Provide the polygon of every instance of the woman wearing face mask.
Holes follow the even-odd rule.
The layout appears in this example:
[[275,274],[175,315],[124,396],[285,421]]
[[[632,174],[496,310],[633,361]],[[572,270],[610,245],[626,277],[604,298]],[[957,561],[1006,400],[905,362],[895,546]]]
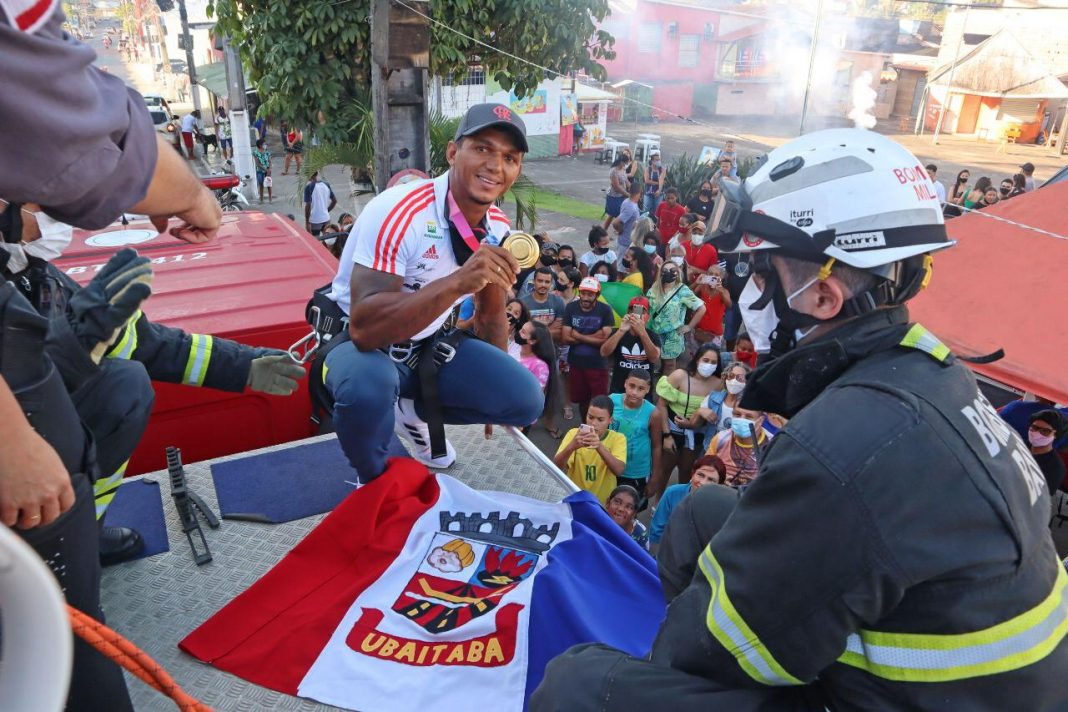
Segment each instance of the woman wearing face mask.
[[518,361],[520,357],[520,345],[516,338],[523,325],[530,321],[529,309],[518,299],[513,298],[508,301],[505,311],[509,326],[507,348],[509,354]]
[[[971,208],[981,201],[988,190],[994,187],[990,178],[986,176],[982,176],[977,181],[973,189],[967,192],[963,199],[962,204],[965,209]],[[996,195],[996,187],[994,191]]]
[[1068,424],[1063,416],[1056,410],[1052,408],[1036,412],[1030,416],[1027,437],[1031,453],[1041,469],[1046,480],[1051,495],[1056,495],[1058,489],[1063,489],[1066,472],[1065,464],[1054,447],[1054,441],[1068,434]]
[[654,283],[656,272],[652,260],[645,250],[633,244],[627,251],[621,261],[621,265],[627,275],[621,282],[636,286],[644,293]]
[[660,243],[658,236],[655,229],[642,233],[644,236],[641,241],[643,251],[650,256],[655,271],[659,271],[664,261],[659,253]]
[[[750,411],[736,406],[730,419],[730,428],[719,432],[712,440],[705,454],[719,456],[726,466],[726,476],[723,484],[736,487],[749,484],[758,474],[760,456],[757,451],[764,448],[772,435],[763,428],[764,414],[758,411]],[[753,433],[757,434],[754,442]]]
[[735,409],[738,405],[748,377],[751,370],[749,366],[740,362],[734,362],[722,373],[724,386],[723,390],[710,395],[702,405],[700,414],[708,422],[714,424],[717,430],[724,430],[730,427]]
[[715,427],[699,414],[702,405],[710,394],[723,389],[720,377],[720,361],[718,348],[712,344],[704,344],[699,347],[687,368],[675,370],[657,382],[658,406],[666,412],[668,431],[665,435],[665,449],[662,455],[662,466],[658,481],[652,488],[652,492],[658,494],[662,492],[671,475],[677,464],[681,482],[690,473],[697,454],[703,450],[707,432],[715,432]]
[[686,205],[687,211],[698,215],[704,223],[709,221],[714,205],[714,198],[713,185],[711,181],[706,180],[701,183],[699,190],[696,195],[691,198]]
[[546,429],[555,439],[559,439],[562,435],[555,423],[555,414],[560,399],[559,374],[557,366],[557,352],[548,328],[544,324],[534,321],[529,321],[516,332],[515,341],[520,347],[518,360],[538,381],[545,397],[545,403],[542,414],[542,419]]
[[606,261],[599,261],[594,264],[590,270],[590,275],[602,284],[608,282],[614,282],[618,280],[618,273],[614,264]]
[[607,231],[599,225],[594,225],[588,235],[588,242],[591,249],[582,256],[579,261],[579,267],[583,277],[588,276],[594,264],[603,261],[613,264],[617,262],[618,256],[610,247],[611,242]]
[[962,212],[960,207],[969,191],[968,184],[970,177],[970,172],[966,169],[959,172],[954,183],[951,187],[943,212],[945,217],[956,217],[960,216]]
[[[673,262],[667,262],[660,268],[656,281],[647,291],[652,316],[647,327],[661,338],[661,356],[663,367],[663,373],[671,373],[675,368],[677,359],[685,349],[685,335],[691,332],[704,315],[706,310],[703,302],[685,284],[685,264],[680,265]],[[686,320],[687,310],[693,310],[693,315],[688,324]]]

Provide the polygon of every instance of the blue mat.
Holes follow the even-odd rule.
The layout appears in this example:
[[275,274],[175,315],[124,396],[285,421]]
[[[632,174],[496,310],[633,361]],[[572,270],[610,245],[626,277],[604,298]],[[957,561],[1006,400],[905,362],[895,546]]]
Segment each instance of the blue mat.
[[159,483],[149,479],[125,481],[118,489],[116,495],[106,513],[104,519],[104,525],[110,526],[128,527],[139,532],[144,540],[145,546],[141,553],[131,560],[152,556],[170,550],[162,505]]
[[[332,439],[215,464],[210,466],[222,518],[269,523],[282,523],[330,511],[353,491],[356,473],[345,457],[337,440]],[[390,444],[390,455],[408,457],[407,452],[394,435]]]

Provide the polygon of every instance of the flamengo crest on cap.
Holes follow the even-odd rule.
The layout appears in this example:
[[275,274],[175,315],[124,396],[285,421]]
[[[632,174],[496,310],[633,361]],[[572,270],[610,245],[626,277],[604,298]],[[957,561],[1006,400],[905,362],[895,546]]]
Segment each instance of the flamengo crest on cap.
[[503,120],[511,121],[512,119],[511,111],[507,108],[499,105],[493,108],[493,113]]

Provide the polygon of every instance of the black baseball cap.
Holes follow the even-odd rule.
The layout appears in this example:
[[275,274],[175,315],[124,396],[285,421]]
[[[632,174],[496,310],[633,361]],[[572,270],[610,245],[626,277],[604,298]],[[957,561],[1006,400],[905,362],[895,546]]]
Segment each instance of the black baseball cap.
[[529,151],[526,135],[526,127],[521,118],[511,109],[503,104],[491,103],[485,103],[471,106],[461,120],[455,136],[455,140],[473,135],[487,128],[498,128],[510,132],[515,140],[517,147],[525,153]]
[[1029,162],[1020,165],[1020,168],[1026,173],[1032,173],[1035,169],[1034,163]]

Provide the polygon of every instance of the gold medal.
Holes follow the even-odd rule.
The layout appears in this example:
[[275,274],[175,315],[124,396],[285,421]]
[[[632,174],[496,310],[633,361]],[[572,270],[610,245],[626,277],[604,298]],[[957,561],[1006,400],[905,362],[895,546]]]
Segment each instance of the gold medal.
[[515,257],[521,268],[526,269],[532,267],[537,263],[540,256],[540,249],[536,240],[532,235],[522,232],[513,232],[507,236],[502,245],[507,250]]

